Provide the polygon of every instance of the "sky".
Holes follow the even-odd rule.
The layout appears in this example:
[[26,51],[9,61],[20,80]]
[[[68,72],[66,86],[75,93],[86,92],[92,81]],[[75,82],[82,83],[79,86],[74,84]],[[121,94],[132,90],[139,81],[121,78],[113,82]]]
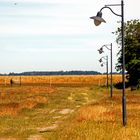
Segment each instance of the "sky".
[[[116,16],[108,9],[103,10],[103,17],[106,21],[106,22],[97,27],[89,17],[95,16],[102,7],[107,4],[120,4],[122,0],[0,0],[0,73],[5,73],[16,72],[18,73],[28,71],[57,71],[61,70],[65,71],[74,70],[90,70],[102,72],[106,72],[106,66],[101,67],[98,60],[102,57],[108,55],[110,61],[110,50],[104,48],[104,54],[99,54],[97,50],[101,48],[103,45],[113,43],[113,71],[115,71],[115,65],[117,62],[117,54],[119,47],[115,41],[117,37],[111,33],[121,26],[121,18]],[[135,0],[135,2],[131,0],[124,0],[124,20],[126,21],[134,19],[140,19],[139,8],[140,4],[140,0]],[[121,15],[121,6],[114,6],[110,8],[112,8],[114,12]],[[110,68],[110,64],[109,62],[109,70]]]

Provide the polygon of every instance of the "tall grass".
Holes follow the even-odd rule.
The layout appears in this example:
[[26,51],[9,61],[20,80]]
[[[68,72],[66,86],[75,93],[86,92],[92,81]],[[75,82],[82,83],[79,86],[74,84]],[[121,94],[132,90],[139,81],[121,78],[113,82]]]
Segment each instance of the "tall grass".
[[[31,83],[30,76],[28,80],[31,84],[28,85],[24,79],[28,77],[21,77],[26,84],[21,86],[17,85],[12,86],[8,85],[0,85],[0,139],[15,139],[19,140],[33,138],[31,139],[54,140],[123,140],[140,140],[140,92],[139,90],[131,92],[129,88],[126,89],[127,113],[127,123],[126,127],[122,127],[122,91],[114,88],[113,91],[113,96],[111,99],[108,89],[98,85],[98,81],[95,85],[77,86],[71,86],[71,81],[68,86],[47,85],[40,81],[42,79],[47,77],[41,77],[39,82],[39,77],[32,77],[36,83]],[[46,131],[45,128],[56,125],[58,127],[53,131]],[[69,109],[70,109],[70,113],[59,113]],[[89,81],[87,79],[87,83],[91,80],[95,82],[97,80],[92,80],[89,77]],[[63,76],[58,78],[58,80],[65,78]],[[12,77],[5,77],[10,79]],[[74,81],[74,76],[72,76],[72,77]]]
[[122,116],[121,107],[122,109],[121,100],[121,94],[115,93],[114,97],[111,99],[107,97],[104,98],[94,103],[92,103],[80,108],[78,112],[75,117],[70,124],[68,124],[67,128],[66,126],[63,132],[59,132],[58,137],[59,139],[64,140],[115,140],[139,140],[140,138],[140,120],[139,122],[140,116],[140,91],[136,91],[132,93],[131,94],[128,90],[127,93],[127,123],[126,127],[122,127]]
[[[72,85],[81,84],[83,85],[88,84],[101,86],[102,85],[106,85],[107,79],[106,80],[106,75],[64,75],[62,76],[0,76],[0,85],[9,85],[10,83],[10,79],[21,81],[21,84],[24,85],[35,84],[33,85],[38,84],[49,84],[50,86],[53,85],[60,84],[67,85],[74,84]],[[121,75],[113,75],[113,82],[114,84],[120,82],[121,82]],[[109,78],[109,84],[110,82],[110,76]]]

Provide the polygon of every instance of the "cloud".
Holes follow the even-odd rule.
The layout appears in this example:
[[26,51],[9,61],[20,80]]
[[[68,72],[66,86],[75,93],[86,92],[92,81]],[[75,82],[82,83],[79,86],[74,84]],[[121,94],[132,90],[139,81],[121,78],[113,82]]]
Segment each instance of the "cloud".
[[89,33],[86,31],[88,30],[77,26],[71,26],[57,25],[59,26],[52,25],[51,27],[51,25],[47,27],[47,25],[45,26],[41,26],[41,24],[39,25],[26,25],[22,24],[20,25],[16,25],[12,24],[14,25],[0,25],[0,31],[2,35],[9,35],[7,34],[12,35],[12,34],[15,35],[54,35],[52,34],[59,35],[69,35],[74,34]]
[[[75,3],[80,4],[78,3],[83,4],[87,4],[87,1],[83,0],[69,0],[71,1],[65,0],[18,0],[19,4],[20,2],[23,3],[49,3],[54,4],[58,3],[63,4],[68,4]],[[93,1],[91,0],[90,0],[91,2]]]

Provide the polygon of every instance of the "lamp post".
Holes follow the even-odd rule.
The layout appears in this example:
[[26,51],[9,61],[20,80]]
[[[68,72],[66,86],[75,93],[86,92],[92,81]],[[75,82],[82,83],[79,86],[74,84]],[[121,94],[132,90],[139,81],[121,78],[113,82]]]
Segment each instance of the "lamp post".
[[[126,124],[126,102],[125,87],[125,54],[124,39],[124,4],[123,0],[121,0],[121,4],[114,4],[106,5],[100,9],[100,10],[97,14],[96,16],[93,16],[89,18],[93,19],[96,26],[100,25],[102,22],[106,22],[102,17],[102,10],[106,8],[107,8],[115,15],[121,17],[121,32],[122,36],[121,37],[122,53],[122,80],[123,84],[122,95],[122,116],[123,126],[127,125]],[[121,6],[121,14],[119,14],[115,13],[110,7],[112,6]]]
[[[100,58],[99,62],[101,63],[101,67],[105,66],[103,65],[106,64],[106,69],[107,81],[106,85],[108,89],[108,56],[104,56]],[[105,61],[107,62],[103,62],[102,58],[103,59],[107,60]]]
[[[104,52],[103,49],[104,47],[108,49],[109,51],[110,49],[110,62],[111,68],[110,72],[111,76],[110,83],[110,95],[111,99],[113,94],[111,93],[113,93],[112,91],[113,87],[112,76],[112,42],[111,44],[107,44],[102,46],[99,50],[98,50],[100,55],[101,54]],[[111,48],[108,47],[109,45],[110,47]]]

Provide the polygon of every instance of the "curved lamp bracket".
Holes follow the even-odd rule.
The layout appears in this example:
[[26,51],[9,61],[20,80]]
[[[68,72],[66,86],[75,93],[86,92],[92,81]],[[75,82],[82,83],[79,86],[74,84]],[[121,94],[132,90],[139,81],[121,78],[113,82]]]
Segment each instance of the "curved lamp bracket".
[[108,45],[112,46],[109,44],[105,45],[104,44],[101,48],[105,47],[106,48],[109,50],[111,50],[108,46]]
[[114,15],[122,17],[122,15],[120,15],[114,12],[110,7],[105,5],[105,6],[101,8],[100,13],[103,9],[107,8],[110,9],[110,10]]

